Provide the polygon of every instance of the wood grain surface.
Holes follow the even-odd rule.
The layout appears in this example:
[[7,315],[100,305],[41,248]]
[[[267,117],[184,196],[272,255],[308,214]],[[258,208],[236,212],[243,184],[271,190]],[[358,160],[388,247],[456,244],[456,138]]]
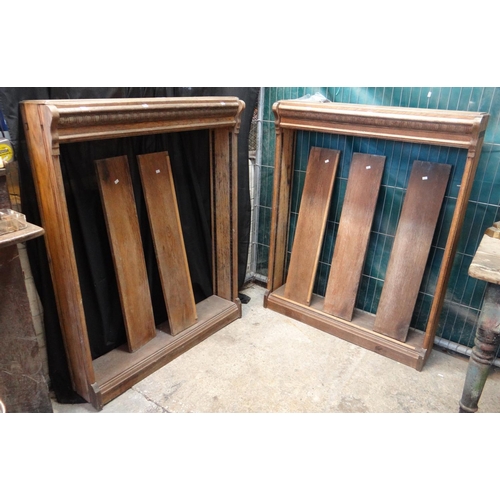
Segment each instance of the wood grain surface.
[[95,161],[97,175],[114,264],[129,349],[133,352],[155,337],[155,327],[148,280],[145,265],[145,261],[131,180],[126,156]]
[[384,156],[355,153],[350,168],[349,175],[334,251],[329,278],[325,295],[324,311],[328,313],[350,321],[353,314],[357,293],[368,246],[370,232],[373,220],[385,162]]
[[451,169],[451,165],[418,161],[414,161],[394,241],[374,324],[374,331],[379,332],[401,341],[406,339],[407,334],[423,276],[433,237]]
[[296,229],[285,288],[285,297],[306,305],[310,302],[326,224],[340,152],[335,150],[313,147],[310,153],[299,211]]
[[159,271],[171,334],[176,335],[196,322],[197,315],[181,224],[178,208],[174,182],[169,157],[167,152],[138,155],[139,168]]
[[485,234],[483,237],[470,265],[468,273],[471,277],[484,281],[498,285],[500,285],[500,239]]

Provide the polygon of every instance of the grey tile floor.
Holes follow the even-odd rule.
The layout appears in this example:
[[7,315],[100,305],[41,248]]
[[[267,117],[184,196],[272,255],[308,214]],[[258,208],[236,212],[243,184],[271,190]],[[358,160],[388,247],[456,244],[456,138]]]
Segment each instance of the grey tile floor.
[[[242,318],[224,328],[143,380],[105,406],[100,413],[400,413],[457,413],[467,367],[468,358],[442,352],[434,349],[421,372],[371,352],[264,308],[263,304],[264,288],[253,284],[243,291],[252,299],[243,308]],[[488,379],[479,404],[479,413],[500,413],[500,369],[494,368]],[[53,401],[54,413],[97,413],[89,404],[63,405]]]

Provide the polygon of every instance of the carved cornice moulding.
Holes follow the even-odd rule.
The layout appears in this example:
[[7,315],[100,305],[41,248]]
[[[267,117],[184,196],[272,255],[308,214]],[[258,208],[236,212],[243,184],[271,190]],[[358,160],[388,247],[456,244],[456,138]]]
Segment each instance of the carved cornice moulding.
[[[237,247],[233,242],[237,229],[237,209],[238,151],[237,138],[244,102],[235,97],[198,97],[194,98],[172,98],[23,101],[20,106],[41,219],[45,233],[45,243],[71,379],[75,391],[98,409],[142,379],[218,330],[241,316],[241,307],[237,292]],[[92,358],[66,195],[61,163],[59,143],[65,143],[165,133],[208,128],[210,136],[209,170],[212,182],[210,206],[212,226],[212,273],[214,285],[214,295],[201,302],[197,323],[179,333],[174,342],[158,328],[158,335],[133,353],[125,352],[119,347],[95,360]]]
[[[489,117],[487,113],[333,103],[316,103],[304,101],[284,100],[273,104],[276,129],[276,140],[275,167],[269,256],[268,291],[264,304],[270,309],[415,368],[420,371],[431,352],[459,240]],[[288,245],[288,232],[293,183],[295,145],[298,131],[306,131],[451,147],[466,149],[467,153],[447,237],[425,331],[417,334],[411,344],[380,337],[364,319],[357,324],[319,313],[319,301],[314,306],[299,304],[282,297],[287,278],[285,265]]]
[[245,107],[245,103],[235,97],[196,97],[194,98],[157,98],[74,100],[50,100],[24,101],[22,106],[38,106],[46,124],[50,123],[53,150],[61,143],[65,143],[162,133],[228,127],[238,133],[241,120],[241,114]]
[[412,108],[334,103],[312,103],[291,100],[276,102],[273,106],[277,134],[283,129],[303,130],[410,142],[425,143],[469,149],[469,155],[474,153],[479,138],[483,136],[487,125],[489,115],[485,113]]

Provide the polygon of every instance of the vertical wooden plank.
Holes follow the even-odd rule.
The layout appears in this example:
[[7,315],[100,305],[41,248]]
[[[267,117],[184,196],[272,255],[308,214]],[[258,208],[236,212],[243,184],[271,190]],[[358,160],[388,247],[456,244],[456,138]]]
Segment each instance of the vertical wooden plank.
[[213,280],[214,294],[222,298],[233,301],[237,298],[237,179],[236,136],[231,129],[216,129],[211,131],[211,178],[213,250],[212,254],[213,268]]
[[334,182],[340,154],[337,150],[313,147],[310,153],[300,206],[295,235],[284,293],[284,297],[305,305],[310,303],[316,271],[319,259]]
[[230,174],[230,190],[231,194],[230,199],[230,240],[225,243],[230,246],[232,266],[231,282],[232,294],[230,299],[241,307],[239,300],[238,263],[238,246],[239,242],[238,223],[238,129],[230,129],[228,144],[230,152]]
[[145,261],[131,180],[126,156],[112,158],[95,161],[107,228],[111,246],[122,310],[125,324],[128,346],[131,352],[135,351],[154,338],[156,334],[149,287],[145,265]]
[[95,382],[95,374],[93,368],[77,268],[60,164],[58,147],[53,147],[51,132],[55,126],[49,107],[32,103],[22,103],[21,108],[30,160],[42,223],[45,233],[45,241],[54,291],[73,387],[77,393],[90,402],[97,408],[101,406],[101,396]]
[[351,321],[354,309],[356,297],[368,246],[369,236],[373,220],[385,161],[385,156],[354,153],[351,166],[339,226],[324,303],[324,312],[331,314],[346,320]]
[[188,262],[186,254],[170,160],[167,152],[159,152],[150,154],[138,155],[139,168],[158,265],[162,288],[167,310],[170,333],[175,335],[194,324],[197,317],[195,301],[190,276]]
[[[460,237],[461,232],[474,179],[477,168],[485,135],[481,134],[476,145],[472,144],[470,146],[461,181],[460,187],[446,244],[432,304],[427,325],[424,342],[424,348],[427,349],[427,356],[430,355],[438,325],[447,287]],[[488,120],[486,117],[485,127]]]
[[276,137],[275,167],[273,181],[273,197],[272,206],[270,244],[268,264],[268,280],[267,289],[271,292],[280,287],[284,283],[285,275],[285,266],[290,207],[290,202],[291,188],[293,176],[293,165],[295,136],[295,132],[290,130],[282,130]]
[[399,341],[405,341],[421,283],[451,169],[451,165],[418,161],[414,161],[390,258],[373,329]]

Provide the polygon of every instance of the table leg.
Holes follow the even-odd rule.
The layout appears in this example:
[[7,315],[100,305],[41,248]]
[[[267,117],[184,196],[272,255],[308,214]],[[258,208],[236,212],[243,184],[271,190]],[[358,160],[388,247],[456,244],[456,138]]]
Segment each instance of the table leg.
[[500,286],[495,284],[488,283],[475,337],[474,344],[469,362],[459,410],[460,413],[473,413],[478,411],[478,402],[481,396],[483,389],[500,342]]

